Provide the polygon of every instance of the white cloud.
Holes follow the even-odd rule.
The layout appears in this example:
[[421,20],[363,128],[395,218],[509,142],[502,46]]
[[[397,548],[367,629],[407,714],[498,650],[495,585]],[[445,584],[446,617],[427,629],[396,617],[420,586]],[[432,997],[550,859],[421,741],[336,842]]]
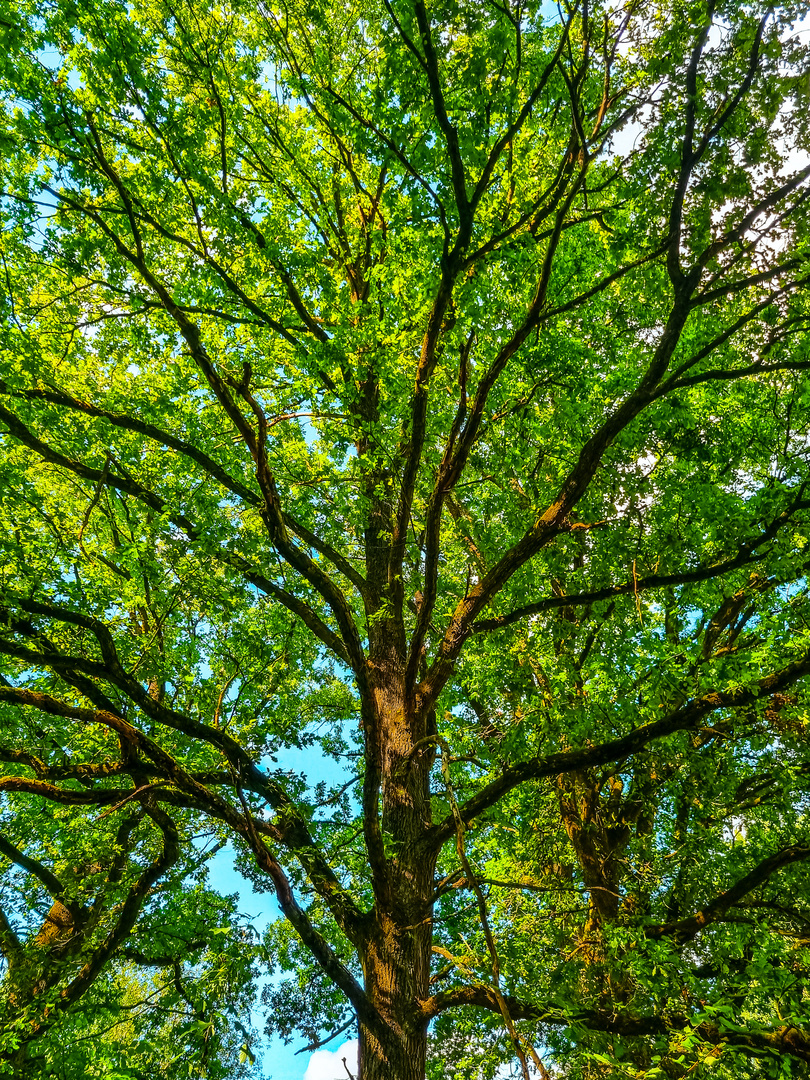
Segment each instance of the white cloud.
[[344,1058],[352,1076],[356,1075],[357,1069],[358,1040],[352,1040],[345,1043],[333,1052],[325,1050],[318,1050],[313,1053],[306,1071],[302,1080],[348,1080],[348,1075],[342,1059]]

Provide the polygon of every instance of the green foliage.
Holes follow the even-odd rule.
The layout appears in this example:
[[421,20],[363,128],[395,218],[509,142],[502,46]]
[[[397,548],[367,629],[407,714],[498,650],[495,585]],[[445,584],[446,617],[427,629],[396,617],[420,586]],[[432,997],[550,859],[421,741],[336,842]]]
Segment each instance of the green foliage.
[[[0,19],[0,306],[0,741],[2,821],[0,1069],[15,1077],[257,1076],[261,1066],[249,1018],[260,973],[269,1032],[310,1041],[359,1022],[365,1077],[444,1076],[528,1075],[534,1053],[559,1080],[800,1076],[810,1060],[808,775],[810,356],[806,5],[729,2],[562,6],[473,0],[171,4],[161,0],[11,0]],[[239,869],[258,894],[273,890],[284,917],[261,944],[207,881],[201,837],[233,842]]]

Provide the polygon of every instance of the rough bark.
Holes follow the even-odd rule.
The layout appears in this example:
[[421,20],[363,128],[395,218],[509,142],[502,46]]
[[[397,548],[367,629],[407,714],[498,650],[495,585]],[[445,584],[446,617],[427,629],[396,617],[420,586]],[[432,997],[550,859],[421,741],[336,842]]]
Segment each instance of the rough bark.
[[360,1023],[359,1080],[420,1080],[424,1076],[428,1028],[416,1004],[428,996],[432,937],[431,914],[435,856],[424,857],[420,843],[431,826],[429,775],[435,752],[432,743],[432,714],[405,692],[405,642],[397,620],[379,621],[370,636],[371,678],[375,716],[373,757],[378,761],[380,778],[379,806],[385,855],[385,888],[379,892],[361,957],[366,995],[382,1024],[374,1029]]

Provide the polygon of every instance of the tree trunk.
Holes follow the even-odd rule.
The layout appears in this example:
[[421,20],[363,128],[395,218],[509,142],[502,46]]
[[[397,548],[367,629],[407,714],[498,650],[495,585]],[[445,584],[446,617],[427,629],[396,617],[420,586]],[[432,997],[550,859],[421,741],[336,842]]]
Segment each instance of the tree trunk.
[[415,1033],[408,1037],[398,1037],[393,1033],[390,1041],[386,1039],[384,1044],[361,1026],[357,1080],[424,1080],[427,1038],[427,1032]]
[[415,1004],[419,997],[427,997],[427,981],[424,970],[426,960],[429,964],[429,942],[426,950],[423,941],[407,928],[390,925],[381,939],[370,943],[364,962],[366,990],[382,1021],[374,1031],[360,1024],[359,1041],[358,1080],[424,1080],[427,1039],[426,1023],[417,1020]]
[[360,1026],[359,1080],[424,1080],[427,1037],[426,1025],[418,1013],[417,1002],[428,997],[431,948],[431,927],[429,917],[407,925],[401,918],[394,919],[386,915],[379,915],[376,921],[374,936],[369,940],[363,960],[366,991],[382,1023],[373,1031],[364,1025]]
[[386,850],[386,896],[378,896],[361,958],[366,993],[380,1021],[375,1026],[360,1024],[358,1080],[424,1080],[428,1028],[420,1015],[418,1003],[429,996],[435,859],[420,853],[417,845],[431,825],[430,772],[435,755],[433,714],[419,709],[419,702],[407,699],[404,686],[404,642],[400,626],[393,619],[389,625],[376,626],[371,634],[372,684],[378,721],[376,750],[380,764],[380,810]]

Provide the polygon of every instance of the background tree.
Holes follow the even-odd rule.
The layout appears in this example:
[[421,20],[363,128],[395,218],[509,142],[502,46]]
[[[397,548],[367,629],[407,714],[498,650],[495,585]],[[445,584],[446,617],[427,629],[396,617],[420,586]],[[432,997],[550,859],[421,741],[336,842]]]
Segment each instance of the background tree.
[[[86,834],[111,883],[110,835],[140,813],[166,837],[198,818],[234,839],[245,875],[273,889],[285,918],[269,942],[283,967],[314,968],[303,1027],[359,1025],[361,1080],[408,1080],[513,1062],[520,1072],[569,1076],[799,1075],[810,1059],[807,988],[807,624],[808,422],[807,51],[790,29],[804,8],[728,2],[565,6],[487,2],[242,3],[66,2],[42,10],[16,0],[3,17],[3,439],[2,700],[7,791],[24,806],[117,807],[102,832]],[[340,784],[315,783],[323,754],[344,766]],[[309,746],[314,767],[296,773],[284,751]],[[286,1032],[293,1026],[295,995],[269,1019]]]

